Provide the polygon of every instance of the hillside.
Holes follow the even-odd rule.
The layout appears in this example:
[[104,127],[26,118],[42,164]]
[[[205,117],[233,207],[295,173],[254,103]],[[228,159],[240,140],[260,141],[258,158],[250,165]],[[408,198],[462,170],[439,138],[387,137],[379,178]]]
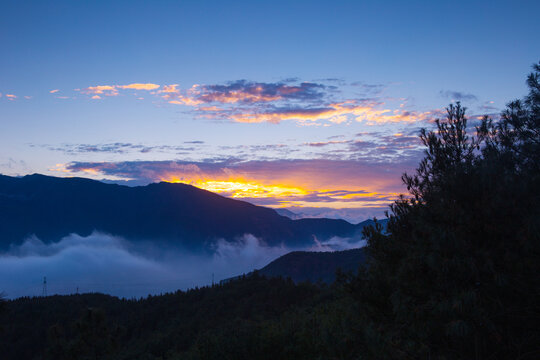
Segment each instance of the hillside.
[[321,281],[327,283],[332,283],[335,279],[336,271],[339,269],[345,272],[351,272],[356,273],[360,265],[365,262],[365,253],[363,248],[331,252],[317,252],[297,251],[286,254],[273,261],[257,272],[262,275],[269,277],[289,277],[296,283],[308,281],[314,283]]
[[[145,298],[127,300],[97,293],[65,296],[21,298],[7,302],[5,311],[0,313],[0,352],[2,359],[215,359],[226,358],[232,359],[281,358],[312,358],[314,352],[321,352],[302,340],[291,338],[305,327],[301,322],[284,329],[280,324],[293,324],[289,321],[281,322],[281,318],[289,313],[324,302],[328,303],[333,297],[329,292],[321,298],[322,290],[313,285],[304,284],[298,285],[283,279],[268,279],[253,274],[222,286],[206,287]],[[280,345],[292,342],[293,346],[287,350]],[[308,318],[301,317],[302,322],[309,322]],[[322,338],[319,347],[325,346],[323,342]],[[303,338],[308,339],[307,333]]]

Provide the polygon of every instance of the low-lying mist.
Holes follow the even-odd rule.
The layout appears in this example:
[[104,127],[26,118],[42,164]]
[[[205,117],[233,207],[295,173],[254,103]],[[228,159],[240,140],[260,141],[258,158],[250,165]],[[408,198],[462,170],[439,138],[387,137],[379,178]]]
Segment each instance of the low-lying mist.
[[325,242],[319,242],[316,238],[312,244],[303,248],[289,248],[285,246],[267,246],[252,235],[247,234],[233,242],[218,240],[211,245],[212,252],[202,254],[176,248],[168,248],[163,245],[132,243],[127,240],[94,231],[90,236],[84,237],[74,234],[61,239],[57,242],[45,244],[35,236],[29,238],[21,245],[11,247],[9,251],[0,255],[0,292],[4,292],[9,299],[24,296],[41,296],[43,292],[43,277],[47,279],[47,295],[92,292],[100,292],[127,298],[138,297],[207,285],[227,278],[245,273],[261,268],[278,257],[293,250],[326,251],[341,250],[364,246],[363,240],[356,239],[333,238]]

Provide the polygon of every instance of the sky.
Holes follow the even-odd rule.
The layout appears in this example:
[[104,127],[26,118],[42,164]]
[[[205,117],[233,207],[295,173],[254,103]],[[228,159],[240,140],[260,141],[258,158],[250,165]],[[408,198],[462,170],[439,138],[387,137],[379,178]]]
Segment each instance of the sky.
[[417,135],[421,127],[433,128],[434,119],[444,117],[447,104],[462,101],[472,122],[484,113],[496,117],[508,101],[526,95],[525,78],[532,64],[540,60],[539,1],[125,1],[0,1],[0,174],[16,176],[35,173],[57,176],[78,176],[135,185],[161,181],[184,182],[234,198],[273,208],[286,208],[304,216],[328,216],[357,222],[373,216],[379,217],[397,195],[406,191],[399,180],[403,172],[413,172],[423,154]]

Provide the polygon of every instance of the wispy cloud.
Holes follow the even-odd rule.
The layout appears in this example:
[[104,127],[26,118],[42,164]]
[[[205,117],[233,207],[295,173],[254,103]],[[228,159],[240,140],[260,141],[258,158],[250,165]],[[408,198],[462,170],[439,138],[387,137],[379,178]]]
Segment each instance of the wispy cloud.
[[478,100],[477,96],[473,94],[458,91],[440,90],[440,95],[445,98],[449,99],[452,101],[470,101],[468,102],[476,101]]
[[53,94],[58,92],[61,90],[57,89],[52,89],[54,90],[50,90],[49,93]]
[[148,145],[132,143],[114,142],[116,143],[86,144],[64,144],[56,146],[46,145],[30,144],[31,147],[41,147],[51,151],[58,151],[70,155],[93,153],[105,153],[118,154],[139,153],[162,152],[172,154],[187,151],[193,151],[204,142],[196,141],[193,142],[185,142],[186,144],[190,144],[192,146],[164,145]]
[[117,85],[117,88],[124,89],[146,90],[148,91],[157,89],[161,86],[160,85],[149,83],[131,83],[133,84],[125,85]]
[[336,140],[331,140],[333,141],[317,142],[313,142],[305,143],[303,144],[308,146],[315,147],[324,147],[330,145],[342,144],[351,142],[351,140],[344,140],[340,141]]
[[142,90],[149,91],[158,89],[161,85],[149,83],[131,83],[133,84],[121,85],[102,85],[90,86],[86,88],[82,89],[75,89],[79,91],[84,94],[91,95],[91,99],[99,99],[103,96],[119,96],[119,90],[131,89],[132,90]]

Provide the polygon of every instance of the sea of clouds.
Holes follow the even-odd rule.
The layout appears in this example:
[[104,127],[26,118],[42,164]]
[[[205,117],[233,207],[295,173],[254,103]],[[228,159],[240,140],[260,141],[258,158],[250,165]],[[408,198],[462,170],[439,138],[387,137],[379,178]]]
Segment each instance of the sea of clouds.
[[47,244],[34,236],[27,239],[20,245],[11,247],[8,251],[0,254],[0,289],[9,299],[24,296],[40,296],[43,292],[43,278],[47,279],[47,295],[99,292],[127,298],[135,298],[205,285],[261,268],[278,257],[293,250],[326,251],[342,250],[364,246],[364,241],[360,239],[334,238],[321,243],[315,237],[313,243],[303,248],[294,249],[283,246],[268,246],[253,236],[248,234],[232,242],[219,239],[210,246],[212,251],[205,253],[195,253],[191,251],[161,246],[149,243],[133,243],[121,238],[97,232],[85,237],[73,234],[63,238],[56,242]]

